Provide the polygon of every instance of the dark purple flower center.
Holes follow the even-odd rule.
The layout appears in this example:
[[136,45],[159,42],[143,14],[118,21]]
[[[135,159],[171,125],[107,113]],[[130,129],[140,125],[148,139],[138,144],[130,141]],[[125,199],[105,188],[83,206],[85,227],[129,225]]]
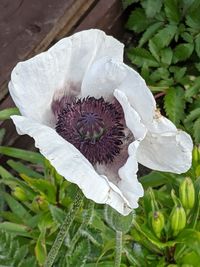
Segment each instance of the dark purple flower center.
[[122,122],[123,116],[122,108],[118,102],[114,104],[107,102],[102,98],[96,99],[93,97],[87,97],[87,98],[75,100],[71,104],[67,103],[58,116],[56,127],[56,131],[65,139],[76,147],[92,164],[99,163],[107,163],[112,162],[116,155],[120,153],[121,146],[124,135]]

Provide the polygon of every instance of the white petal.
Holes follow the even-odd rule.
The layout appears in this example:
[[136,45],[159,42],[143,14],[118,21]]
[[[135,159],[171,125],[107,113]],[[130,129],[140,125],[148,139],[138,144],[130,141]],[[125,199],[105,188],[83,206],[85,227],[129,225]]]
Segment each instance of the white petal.
[[155,170],[172,172],[177,173],[183,173],[187,171],[191,166],[192,154],[192,150],[193,146],[191,138],[188,134],[180,130],[177,130],[173,123],[167,119],[161,116],[160,116],[155,119],[150,127],[148,132],[145,138],[140,144],[137,153],[137,158],[140,163],[150,168]]
[[42,155],[43,155],[48,159],[58,172],[60,174],[66,178],[69,181],[78,185],[81,189],[86,197],[98,203],[105,203],[111,206],[123,215],[127,215],[131,210],[128,205],[128,201],[125,199],[120,191],[115,185],[108,181],[107,177],[101,176],[97,174],[93,167],[90,163],[75,147],[65,140],[60,136],[51,128],[47,126],[42,125],[27,118],[22,116],[12,116],[12,120],[13,120],[17,128],[19,134],[27,134],[35,139],[35,146],[39,148]]
[[121,61],[123,60],[123,44],[122,44],[111,36],[106,36],[104,32],[93,29],[77,33],[69,37],[62,39],[46,52],[40,54],[24,62],[18,63],[11,75],[11,81],[9,84],[9,89],[13,99],[20,110],[22,115],[29,117],[47,125],[51,125],[51,103],[54,95],[58,90],[58,94],[73,94],[77,95],[80,91],[81,83],[85,72],[94,61],[102,57],[109,56]]
[[139,182],[137,178],[138,164],[136,158],[136,153],[139,143],[139,141],[135,141],[129,145],[129,149],[128,150],[129,156],[127,161],[124,166],[119,169],[119,175],[121,179],[118,183],[118,186],[120,190],[129,202],[131,208],[137,208],[138,206],[138,199],[144,195],[144,191],[142,186]]
[[141,119],[138,114],[130,104],[124,92],[121,91],[116,89],[114,92],[114,95],[122,107],[124,112],[125,121],[127,126],[131,131],[133,134],[135,139],[143,140],[146,134],[147,130],[143,123],[142,124]]
[[81,91],[82,96],[87,96],[89,95],[98,98],[102,96],[107,100],[112,99],[112,96],[115,89],[119,89],[120,91],[124,92],[128,99],[131,105],[136,111],[139,115],[144,123],[147,124],[152,122],[154,114],[156,108],[156,104],[154,98],[142,77],[135,71],[131,68],[121,62],[117,62],[115,59],[103,58],[94,63],[89,69],[86,73],[83,80]]

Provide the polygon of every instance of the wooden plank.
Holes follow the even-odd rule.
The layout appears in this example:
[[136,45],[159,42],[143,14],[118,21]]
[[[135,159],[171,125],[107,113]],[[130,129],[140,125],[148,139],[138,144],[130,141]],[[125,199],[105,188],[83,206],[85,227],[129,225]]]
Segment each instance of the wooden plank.
[[16,1],[8,0],[1,0],[0,3],[0,78],[0,102],[8,92],[7,87],[7,83],[11,71],[17,62],[31,57],[36,54],[45,50],[53,40],[58,33],[64,28],[70,29],[73,25],[75,25],[80,18],[95,1],[96,0],[61,0],[57,1],[53,0],[14,0]]

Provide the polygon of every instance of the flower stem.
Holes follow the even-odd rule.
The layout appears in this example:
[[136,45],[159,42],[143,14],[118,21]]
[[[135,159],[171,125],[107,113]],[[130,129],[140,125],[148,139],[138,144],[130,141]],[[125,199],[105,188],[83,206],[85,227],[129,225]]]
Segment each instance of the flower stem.
[[83,199],[83,195],[81,191],[79,190],[77,193],[71,209],[67,214],[65,219],[62,224],[59,232],[50,250],[44,265],[44,267],[51,267],[53,264],[59,251],[64,240],[75,217],[76,213],[80,207],[82,203]]
[[121,262],[122,246],[122,231],[116,231],[116,240],[115,255],[115,263],[114,267],[120,267]]

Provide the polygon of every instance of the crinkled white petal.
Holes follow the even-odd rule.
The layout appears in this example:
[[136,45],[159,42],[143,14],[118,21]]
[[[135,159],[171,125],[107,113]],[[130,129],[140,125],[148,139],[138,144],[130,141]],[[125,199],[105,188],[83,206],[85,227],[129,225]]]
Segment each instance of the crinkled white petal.
[[120,180],[117,185],[118,186],[120,190],[129,202],[132,208],[137,208],[138,206],[138,199],[144,195],[144,191],[142,186],[139,182],[137,178],[138,165],[136,157],[136,153],[138,148],[139,142],[140,141],[134,141],[134,142],[130,144],[128,150],[129,156],[124,166],[120,168],[118,172],[121,179]]
[[172,172],[177,173],[183,173],[187,171],[191,166],[193,145],[191,137],[185,132],[180,130],[177,130],[173,123],[169,121],[169,120],[162,116],[158,116],[149,127],[149,131],[146,136],[144,140],[141,142],[137,151],[137,156],[138,162],[150,168],[155,170]]
[[131,210],[130,206],[128,202],[119,189],[112,182],[108,181],[107,177],[98,175],[89,161],[71,144],[58,135],[55,130],[49,127],[33,121],[32,120],[22,116],[12,116],[11,118],[15,124],[19,134],[27,134],[35,139],[35,146],[39,148],[42,155],[50,161],[57,171],[69,181],[78,185],[81,189],[86,197],[98,203],[104,203],[108,204],[122,214],[127,215]]
[[109,56],[121,61],[123,60],[123,44],[122,44],[111,36],[107,36],[103,31],[92,29],[91,30],[83,31],[61,40],[46,52],[40,54],[26,61],[18,63],[12,72],[11,77],[11,81],[9,84],[9,89],[12,97],[15,103],[20,110],[21,114],[36,120],[39,122],[51,125],[51,103],[56,91],[58,95],[68,94],[77,95],[80,91],[80,87],[84,74],[92,63],[96,60],[106,56]]
[[128,99],[130,104],[136,111],[142,119],[143,123],[148,124],[152,122],[154,114],[156,108],[156,104],[152,94],[146,84],[142,77],[135,71],[131,68],[121,62],[114,60],[116,59],[106,58],[106,57],[94,62],[90,67],[86,73],[84,77],[81,89],[81,95],[85,97],[89,95],[98,98],[102,96],[107,100],[112,99],[114,90],[117,88],[121,91],[124,92]]
[[143,123],[142,124],[141,119],[137,112],[134,109],[130,104],[124,92],[121,91],[117,89],[114,91],[114,95],[122,107],[124,114],[126,124],[133,134],[135,139],[143,140],[146,134],[147,130]]

